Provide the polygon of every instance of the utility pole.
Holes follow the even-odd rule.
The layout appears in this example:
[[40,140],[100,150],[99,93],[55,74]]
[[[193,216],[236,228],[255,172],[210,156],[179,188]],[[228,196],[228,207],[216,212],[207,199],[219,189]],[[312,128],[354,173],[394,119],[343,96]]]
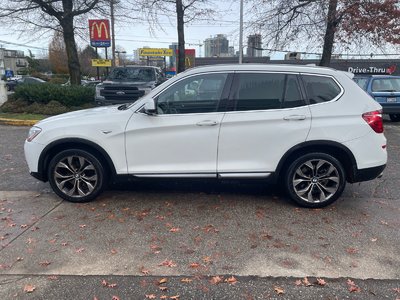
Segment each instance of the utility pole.
[[240,25],[239,42],[239,64],[242,64],[243,62],[243,0],[240,0]]
[[114,1],[116,0],[110,0],[110,11],[111,27],[112,45],[112,65],[115,66],[115,31],[114,26],[115,22],[114,17]]

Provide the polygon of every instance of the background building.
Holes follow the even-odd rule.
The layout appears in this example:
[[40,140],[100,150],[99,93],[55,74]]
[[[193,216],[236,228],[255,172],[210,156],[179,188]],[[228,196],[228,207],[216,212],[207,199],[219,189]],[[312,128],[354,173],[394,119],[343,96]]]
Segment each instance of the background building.
[[10,50],[2,48],[0,48],[0,65],[1,75],[5,75],[4,74],[7,70],[12,72],[14,76],[20,74],[25,74],[27,71],[28,63],[26,59],[23,51],[15,50]]
[[256,49],[257,48],[262,48],[262,38],[260,34],[253,34],[255,35],[250,35],[248,36],[247,45],[247,56],[250,57],[262,57],[262,50]]
[[214,37],[209,38],[204,41],[205,53],[205,57],[225,57],[230,56],[229,49],[229,42],[225,34],[219,34]]

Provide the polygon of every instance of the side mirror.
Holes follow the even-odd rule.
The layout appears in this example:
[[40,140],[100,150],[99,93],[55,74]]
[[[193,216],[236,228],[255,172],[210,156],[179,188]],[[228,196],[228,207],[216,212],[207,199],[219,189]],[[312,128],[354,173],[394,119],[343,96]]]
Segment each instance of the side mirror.
[[156,114],[156,109],[154,100],[152,98],[152,100],[146,103],[144,107],[144,113],[149,115],[153,115]]

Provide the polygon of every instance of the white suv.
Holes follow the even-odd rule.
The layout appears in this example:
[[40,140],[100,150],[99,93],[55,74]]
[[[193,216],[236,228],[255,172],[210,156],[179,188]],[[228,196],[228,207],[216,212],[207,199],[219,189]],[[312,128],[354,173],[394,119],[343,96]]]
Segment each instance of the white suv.
[[49,182],[56,194],[71,202],[83,202],[91,200],[100,194],[109,181],[128,176],[150,178],[263,178],[283,184],[290,197],[300,205],[308,207],[323,207],[335,201],[343,192],[346,182],[358,182],[374,179],[382,173],[387,162],[386,141],[383,131],[381,106],[353,82],[350,74],[326,68],[302,66],[244,64],[200,67],[187,70],[156,88],[133,104],[97,108],[64,114],[43,120],[32,127],[25,144],[25,153],[31,174],[36,178]]

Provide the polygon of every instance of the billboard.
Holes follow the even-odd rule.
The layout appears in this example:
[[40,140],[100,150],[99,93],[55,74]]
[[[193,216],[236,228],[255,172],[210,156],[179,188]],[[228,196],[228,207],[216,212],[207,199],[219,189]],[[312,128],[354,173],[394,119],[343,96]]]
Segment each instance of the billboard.
[[111,47],[110,28],[109,20],[105,19],[100,19],[102,20],[89,20],[90,42],[92,47]]
[[112,61],[109,59],[92,59],[92,66],[95,67],[111,67],[112,65]]
[[142,56],[154,56],[152,57],[159,56],[173,56],[173,49],[163,48],[143,48],[139,49],[139,55]]

